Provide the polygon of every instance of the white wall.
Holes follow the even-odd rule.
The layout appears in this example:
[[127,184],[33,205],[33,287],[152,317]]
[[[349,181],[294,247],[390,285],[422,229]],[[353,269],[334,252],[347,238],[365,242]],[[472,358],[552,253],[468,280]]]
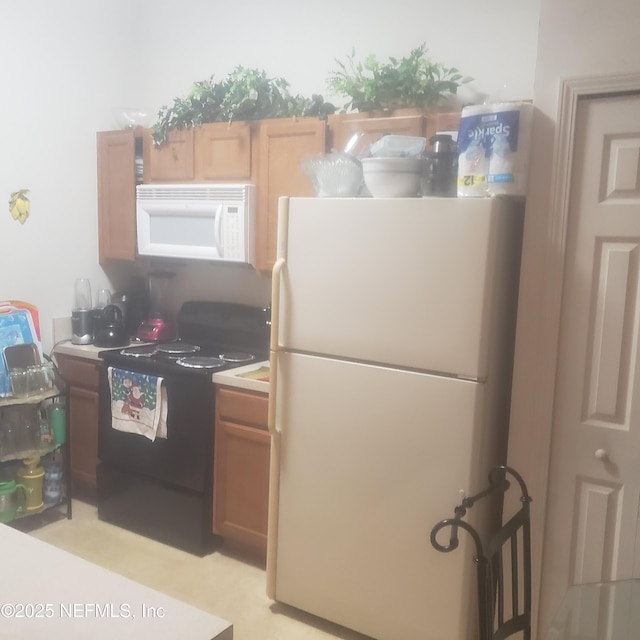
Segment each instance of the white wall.
[[[103,270],[98,266],[95,131],[114,128],[113,109],[121,105],[157,108],[187,94],[193,82],[212,76],[220,80],[238,65],[264,69],[269,75],[286,77],[295,93],[320,93],[330,100],[325,82],[337,59],[345,60],[354,47],[358,57],[376,52],[380,59],[404,55],[425,41],[432,58],[477,79],[464,92],[469,99],[532,98],[540,0],[488,0],[480,6],[473,0],[446,2],[403,0],[381,5],[363,1],[310,3],[289,0],[261,3],[248,0],[221,3],[199,0],[160,2],[153,0],[34,0],[1,4],[0,84],[3,88],[0,104],[0,299],[24,299],[40,307],[44,348],[51,348],[51,317],[69,316],[75,277],[90,277],[94,290],[106,286],[115,288],[126,282],[126,269]],[[269,300],[268,279],[244,270],[196,265],[178,272],[181,294],[262,304]],[[32,216],[23,226],[12,220],[5,204],[11,192],[23,188],[31,189]]]
[[556,126],[562,80],[571,77],[603,74],[640,72],[640,2],[633,0],[542,0],[534,96],[535,109],[531,169],[526,213],[510,433],[509,462],[524,475],[534,500],[532,507],[533,530],[534,576],[537,584],[543,543],[546,490],[563,490],[562,486],[546,488],[554,394],[559,302],[553,299],[554,284],[557,277],[559,245],[563,231],[557,227],[551,196]]
[[[22,299],[36,304],[40,310],[44,338],[48,341],[52,316],[69,315],[72,302],[73,280],[81,276],[91,278],[96,287],[106,285],[106,278],[97,262],[97,246],[95,133],[100,128],[111,127],[111,106],[120,102],[128,84],[128,77],[123,73],[128,56],[124,45],[129,40],[125,16],[127,0],[112,0],[108,2],[61,0],[54,3],[42,0],[25,3],[4,2],[0,8],[0,22],[3,34],[0,40],[0,84],[2,88],[0,106],[0,299]],[[14,221],[8,213],[9,193],[22,188],[30,189],[31,216],[24,225]]]
[[[532,97],[539,5],[539,0],[488,0],[480,5],[472,0],[449,2],[402,0],[397,2],[373,3],[369,0],[325,0],[319,4],[289,0],[259,3],[252,0],[238,0],[226,3],[214,3],[207,0],[185,0],[177,11],[174,3],[158,3],[153,0],[138,0],[138,36],[146,79],[139,98],[155,108],[171,102],[175,96],[185,96],[194,81],[214,76],[220,80],[238,65],[262,68],[270,75],[286,77],[295,93],[319,93],[331,99],[326,83],[329,73],[337,68],[335,59],[345,60],[354,48],[359,60],[374,52],[382,61],[391,56],[401,57],[425,41],[433,61],[457,67],[465,74],[475,78],[474,89],[489,96],[519,99]],[[345,100],[336,97],[341,106]]]

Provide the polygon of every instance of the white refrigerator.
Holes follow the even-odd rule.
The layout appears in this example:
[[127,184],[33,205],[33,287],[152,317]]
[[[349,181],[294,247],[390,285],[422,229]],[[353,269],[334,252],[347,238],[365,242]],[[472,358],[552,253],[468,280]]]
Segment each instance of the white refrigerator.
[[[475,581],[472,546],[462,533],[459,551],[441,554],[430,546],[430,530],[439,520],[450,516],[464,493],[470,495],[486,486],[489,467],[505,460],[512,357],[522,226],[522,206],[506,199],[436,198],[377,199],[287,198],[280,198],[277,259],[273,272],[269,425],[272,437],[267,568],[268,596],[379,640],[466,640],[476,628]],[[482,505],[477,505],[473,517],[481,517]]]

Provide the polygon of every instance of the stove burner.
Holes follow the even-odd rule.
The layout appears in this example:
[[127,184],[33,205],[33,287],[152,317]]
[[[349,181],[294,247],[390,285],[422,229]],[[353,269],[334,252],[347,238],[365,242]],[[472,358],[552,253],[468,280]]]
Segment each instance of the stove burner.
[[228,352],[228,353],[219,354],[219,358],[225,362],[234,363],[239,363],[250,362],[256,358],[253,354],[241,352]]
[[213,369],[225,366],[225,361],[217,357],[195,356],[188,356],[190,357],[179,358],[176,362],[178,365],[189,368],[200,369]]
[[201,349],[198,346],[186,343],[175,342],[173,343],[158,344],[156,348],[158,353],[170,355],[174,356],[195,353]]
[[130,357],[143,358],[150,358],[156,353],[157,349],[156,345],[142,345],[144,346],[129,347],[125,348],[120,351],[120,354],[126,356]]

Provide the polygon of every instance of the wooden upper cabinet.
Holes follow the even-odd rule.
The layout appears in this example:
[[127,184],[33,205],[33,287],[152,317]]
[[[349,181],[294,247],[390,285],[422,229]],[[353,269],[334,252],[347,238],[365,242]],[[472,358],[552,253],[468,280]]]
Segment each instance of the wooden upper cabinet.
[[420,136],[425,136],[425,116],[423,112],[416,110],[402,110],[393,113],[394,115],[377,116],[373,113],[337,114],[329,116],[328,121],[330,131],[329,142],[329,147],[339,151],[344,150],[346,144],[355,133],[362,133],[363,137],[358,144],[360,148],[374,142],[384,135],[391,134],[397,135]]
[[283,118],[248,122],[212,123],[193,128],[170,131],[167,143],[155,148],[150,128],[98,133],[98,197],[100,262],[111,259],[132,261],[136,258],[135,173],[136,140],[142,145],[143,163],[143,182],[150,183],[236,182],[256,184],[256,270],[263,273],[271,272],[276,256],[278,198],[283,195],[296,196],[315,196],[311,180],[301,171],[301,161],[307,156],[335,149],[342,150],[355,132],[365,134],[359,144],[359,152],[386,134],[423,136],[429,139],[436,131],[457,131],[460,112],[426,111],[404,108],[387,114],[365,113],[333,114],[325,121],[315,118]]
[[159,147],[154,146],[151,130],[147,130],[144,141],[143,151],[144,167],[144,182],[188,182],[194,180],[194,128],[170,131],[166,142]]
[[326,122],[317,118],[275,119],[259,121],[259,136],[256,226],[256,269],[262,272],[271,271],[275,261],[276,253],[278,200],[280,196],[311,196],[315,194],[311,180],[301,171],[301,162],[306,156],[324,152],[326,147]]
[[461,113],[460,111],[451,112],[441,111],[427,113],[424,134],[428,143],[430,138],[438,132],[457,132],[459,125]]
[[438,131],[457,131],[460,118],[460,111],[451,112],[447,111],[410,109],[399,109],[384,115],[374,112],[364,113],[335,114],[328,117],[329,132],[328,149],[344,150],[346,144],[354,134],[360,132],[364,134],[363,138],[357,142],[359,150],[365,149],[370,144],[387,134],[426,137],[427,141]]
[[133,129],[128,130],[101,132],[97,133],[97,171],[99,243],[99,260],[101,264],[108,260],[118,260],[133,261],[136,257],[136,222],[135,218],[136,198],[135,153],[136,136]]
[[225,180],[250,182],[252,175],[252,159],[251,155],[252,145],[251,125],[246,122],[234,122],[230,123],[217,123],[205,124],[195,129],[195,179],[205,181]]

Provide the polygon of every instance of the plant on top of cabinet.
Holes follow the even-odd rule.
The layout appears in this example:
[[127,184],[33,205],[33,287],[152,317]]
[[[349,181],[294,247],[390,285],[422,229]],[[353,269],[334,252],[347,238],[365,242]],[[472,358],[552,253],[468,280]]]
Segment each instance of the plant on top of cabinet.
[[195,82],[186,98],[175,98],[172,107],[163,106],[158,113],[158,119],[153,128],[154,143],[160,147],[167,139],[168,133],[173,129],[183,129],[214,122],[230,122],[236,120],[254,120],[302,116],[315,116],[323,118],[335,112],[335,106],[324,101],[323,96],[315,94],[310,98],[289,93],[289,84],[284,78],[269,78],[264,71],[239,66],[222,81],[214,82],[213,76],[207,80]]
[[343,111],[355,110],[360,112],[412,108],[422,109],[436,106],[447,95],[456,93],[459,86],[470,82],[472,78],[462,76],[456,67],[448,68],[432,61],[426,55],[427,51],[425,43],[412,50],[409,55],[400,59],[390,57],[388,63],[382,63],[372,54],[366,57],[364,62],[355,62],[355,49],[345,62],[336,59],[339,69],[331,73],[328,80],[328,85],[335,93],[349,98]]

